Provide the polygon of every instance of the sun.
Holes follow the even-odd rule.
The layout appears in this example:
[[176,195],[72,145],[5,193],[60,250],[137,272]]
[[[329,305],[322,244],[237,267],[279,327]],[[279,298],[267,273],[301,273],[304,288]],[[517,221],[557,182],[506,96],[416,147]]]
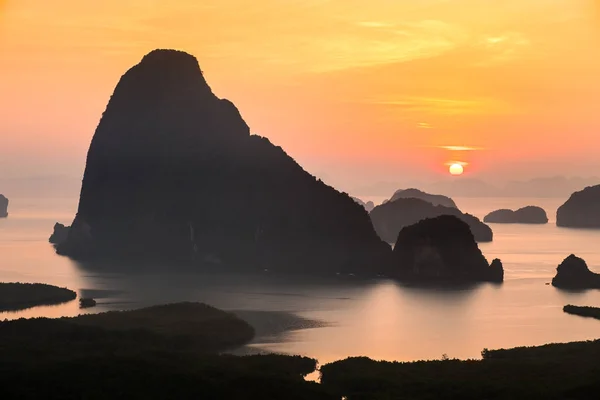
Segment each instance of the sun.
[[462,175],[464,171],[464,169],[462,165],[458,163],[454,163],[450,165],[449,170],[450,174],[455,176]]

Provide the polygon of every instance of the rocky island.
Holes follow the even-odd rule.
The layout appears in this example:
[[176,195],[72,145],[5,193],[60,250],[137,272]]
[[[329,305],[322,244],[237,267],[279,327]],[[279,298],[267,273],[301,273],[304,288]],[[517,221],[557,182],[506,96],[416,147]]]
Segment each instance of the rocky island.
[[557,209],[556,225],[562,227],[585,228],[600,228],[600,185],[587,187],[581,191],[573,193],[567,201]]
[[280,148],[266,138],[253,135],[234,104],[213,94],[193,56],[184,52],[172,50],[154,50],[122,76],[95,131],[87,157],[78,210],[65,241],[57,245],[57,253],[79,259],[117,259],[148,263],[167,261],[169,265],[210,263],[221,268],[235,268],[316,273],[347,272],[377,274],[391,257],[391,248],[376,235],[366,211],[346,194],[339,192],[308,173]]
[[439,195],[427,193],[415,188],[411,188],[407,189],[401,189],[396,191],[389,201],[390,202],[400,199],[411,198],[415,198],[423,200],[428,202],[436,206],[442,206],[450,208],[458,208],[455,202],[449,197],[443,195]]
[[586,263],[583,259],[571,254],[557,267],[557,272],[555,276],[552,280],[552,285],[558,288],[567,289],[591,289],[593,288],[600,289],[600,275],[590,271]]
[[468,225],[457,216],[443,215],[438,217],[425,219],[413,225],[405,227],[399,233],[393,252],[393,275],[401,280],[425,282],[438,281],[479,282],[503,282],[503,270],[502,263],[496,259],[490,265],[481,252]]
[[4,195],[0,194],[0,218],[6,218],[8,215],[8,210],[9,200]]
[[49,242],[56,245],[60,244],[66,241],[67,240],[70,227],[69,227],[57,222],[54,226],[53,231],[49,239]]
[[491,212],[484,217],[484,223],[507,223],[530,224],[544,224],[548,223],[548,218],[545,210],[540,207],[534,206],[526,206],[515,211],[508,209],[502,209]]
[[424,200],[413,198],[400,198],[375,207],[370,214],[371,220],[376,231],[383,240],[389,243],[395,242],[401,229],[407,226],[412,225],[426,218],[432,218],[443,215],[452,215],[457,217],[467,223],[477,242],[490,242],[493,238],[493,233],[490,227],[483,223],[477,218],[469,214],[465,214],[456,208],[446,207],[440,205],[436,206]]

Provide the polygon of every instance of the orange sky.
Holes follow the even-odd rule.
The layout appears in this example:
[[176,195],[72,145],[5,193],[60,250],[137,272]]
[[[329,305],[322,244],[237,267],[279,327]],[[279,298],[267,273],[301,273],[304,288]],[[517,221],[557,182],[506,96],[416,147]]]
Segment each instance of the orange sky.
[[[82,175],[87,148],[98,120],[120,75],[153,48],[178,48],[196,55],[216,95],[233,100],[253,130],[280,145],[310,171],[346,191],[371,181],[429,179],[447,175],[447,161],[466,161],[466,175],[497,179],[557,175],[600,175],[600,3],[594,0],[181,0],[172,3],[160,0],[105,0],[98,2],[75,0],[0,0],[0,177],[58,174]],[[472,146],[472,151],[456,151],[441,146]]]

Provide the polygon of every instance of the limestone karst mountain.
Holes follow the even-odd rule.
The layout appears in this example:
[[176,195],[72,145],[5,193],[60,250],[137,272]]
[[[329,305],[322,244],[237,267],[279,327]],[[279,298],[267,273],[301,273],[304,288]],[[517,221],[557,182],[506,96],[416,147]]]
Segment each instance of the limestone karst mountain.
[[483,281],[496,282],[503,282],[503,268],[500,260],[494,260],[490,266],[480,250],[468,225],[458,217],[453,215],[442,215],[437,217],[422,220],[415,224],[403,228],[398,235],[393,252],[393,276],[406,280],[429,281],[448,280],[452,281],[475,282]]
[[446,207],[453,208],[458,208],[455,202],[449,197],[443,195],[439,195],[427,193],[415,188],[405,189],[397,190],[394,194],[389,201],[394,201],[398,199],[405,198],[415,198],[423,200],[428,202],[436,206],[439,205]]
[[96,130],[88,153],[78,211],[66,240],[57,246],[58,253],[81,259],[105,258],[153,262],[219,264],[221,268],[231,267],[303,272],[382,272],[391,253],[391,247],[379,239],[372,226],[367,212],[347,195],[328,186],[308,173],[280,148],[263,137],[253,135],[233,103],[215,96],[206,82],[196,59],[187,53],[171,50],[154,50],[121,77]]
[[371,212],[370,216],[376,231],[382,239],[389,243],[394,243],[400,231],[405,227],[416,223],[426,218],[432,218],[444,215],[452,215],[457,217],[467,223],[477,242],[488,242],[493,240],[493,233],[490,227],[483,223],[477,217],[462,212],[456,208],[446,207],[440,205],[436,206],[427,201],[415,198],[400,198],[375,207]]

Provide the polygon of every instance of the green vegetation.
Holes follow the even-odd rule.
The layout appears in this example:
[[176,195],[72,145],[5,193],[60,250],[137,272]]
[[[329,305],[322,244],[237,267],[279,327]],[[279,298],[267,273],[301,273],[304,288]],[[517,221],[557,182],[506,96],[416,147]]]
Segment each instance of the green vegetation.
[[171,398],[234,399],[333,399],[320,384],[304,381],[303,377],[315,370],[316,360],[303,357],[273,355],[237,357],[217,354],[222,350],[245,344],[253,337],[254,331],[252,327],[232,314],[199,303],[179,303],[136,310],[83,315],[77,317],[56,319],[40,318],[0,322],[0,383],[3,398],[35,399],[42,398],[130,399],[134,398],[157,399]]
[[537,347],[526,347],[504,350],[483,350],[483,360],[454,360],[424,361],[407,363],[375,361],[367,358],[350,358],[321,367],[322,383],[327,389],[339,396],[346,396],[350,400],[375,399],[580,399],[596,398],[600,390],[599,372],[600,340],[561,344],[553,344]]
[[586,317],[592,317],[590,318],[600,319],[600,308],[595,307],[583,306],[567,305],[563,307],[563,311],[570,314]]
[[135,310],[56,319],[40,318],[0,322],[0,382],[3,398],[90,399],[170,398],[243,399],[338,400],[344,396],[350,400],[405,399],[474,399],[591,399],[600,394],[600,340],[508,349],[482,350],[482,360],[455,360],[443,355],[441,360],[403,363],[376,361],[362,357],[334,362],[321,367],[321,384],[305,381],[304,377],[316,369],[316,360],[301,356],[259,355],[241,357],[219,354],[222,350],[247,343],[254,334],[252,327],[232,314],[199,303],[178,303]]
[[77,296],[75,292],[71,290],[50,285],[37,283],[33,284],[27,283],[0,283],[0,311],[13,311],[20,310],[42,305],[54,305],[74,300]]
[[128,311],[115,311],[98,314],[81,315],[76,317],[55,319],[39,318],[0,322],[0,349],[4,360],[14,358],[14,363],[27,363],[30,357],[35,360],[61,361],[83,356],[87,357],[114,354],[129,356],[151,353],[179,353],[196,354],[213,353],[242,345],[251,340],[255,332],[251,326],[234,315],[203,304],[195,303],[178,303]]

